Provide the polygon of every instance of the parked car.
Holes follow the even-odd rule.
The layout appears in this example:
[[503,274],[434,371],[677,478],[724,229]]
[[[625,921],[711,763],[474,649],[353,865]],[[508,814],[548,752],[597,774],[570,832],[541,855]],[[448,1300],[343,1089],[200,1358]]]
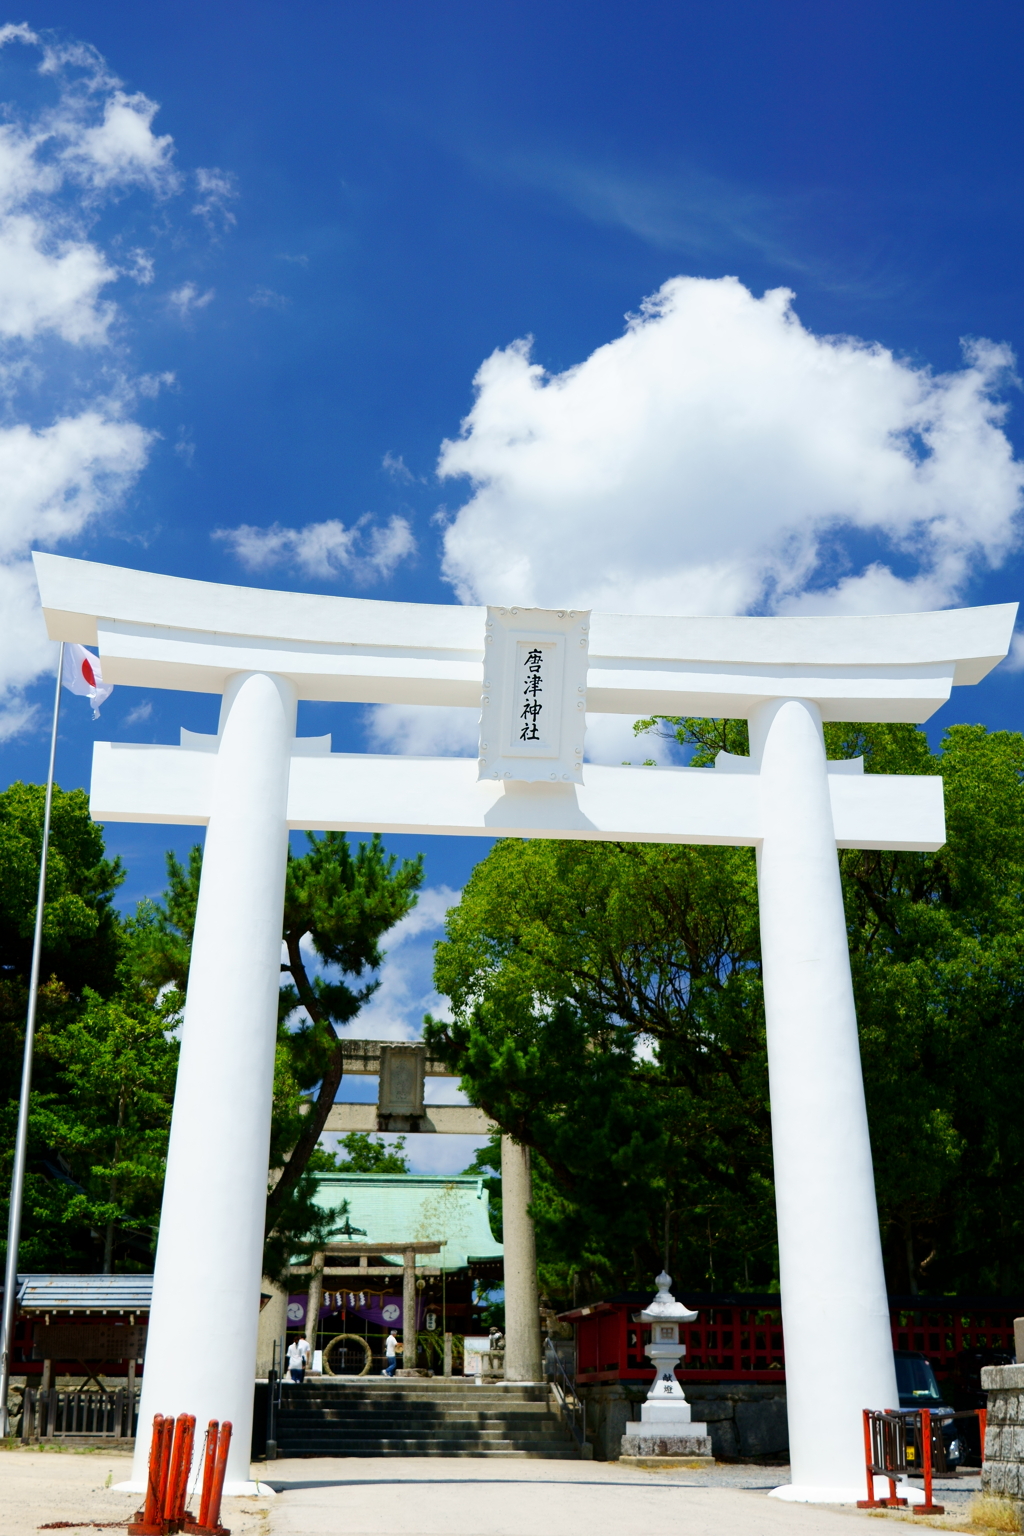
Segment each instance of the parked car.
[[[955,1419],[953,1407],[945,1400],[927,1356],[922,1353],[906,1351],[894,1351],[897,1385],[901,1410],[912,1411],[927,1409],[940,1421],[947,1469],[952,1470],[965,1461],[974,1460],[970,1434],[965,1432],[968,1425],[976,1425],[977,1421]],[[908,1461],[912,1464],[917,1454],[914,1446],[908,1446]],[[973,1439],[977,1440],[976,1428]]]

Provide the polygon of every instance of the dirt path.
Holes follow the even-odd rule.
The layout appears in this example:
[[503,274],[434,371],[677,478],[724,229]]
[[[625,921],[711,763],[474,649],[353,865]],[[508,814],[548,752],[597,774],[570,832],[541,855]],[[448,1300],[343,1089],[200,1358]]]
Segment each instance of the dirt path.
[[[102,1450],[25,1450],[18,1448],[0,1452],[0,1536],[37,1536],[41,1528],[59,1521],[75,1523],[68,1536],[97,1536],[97,1528],[112,1527],[110,1536],[117,1536],[141,1502],[138,1495],[116,1492],[111,1485],[130,1476],[131,1456]],[[268,1500],[242,1498],[225,1500],[222,1518],[234,1536],[260,1536],[268,1530]]]

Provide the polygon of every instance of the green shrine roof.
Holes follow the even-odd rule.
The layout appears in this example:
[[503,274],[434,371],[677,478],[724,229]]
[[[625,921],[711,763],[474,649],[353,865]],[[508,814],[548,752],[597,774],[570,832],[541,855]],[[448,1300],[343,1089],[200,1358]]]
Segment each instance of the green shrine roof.
[[[350,1174],[341,1172],[318,1174],[315,1201],[321,1208],[340,1212],[344,1201],[348,1201],[347,1231],[338,1231],[331,1243],[345,1242],[346,1237],[357,1243],[443,1240],[446,1246],[437,1254],[417,1254],[417,1267],[457,1270],[477,1260],[501,1258],[504,1250],[491,1233],[488,1212],[489,1198],[484,1179],[477,1176],[436,1176],[408,1174]],[[338,1227],[346,1226],[346,1218],[338,1214]]]

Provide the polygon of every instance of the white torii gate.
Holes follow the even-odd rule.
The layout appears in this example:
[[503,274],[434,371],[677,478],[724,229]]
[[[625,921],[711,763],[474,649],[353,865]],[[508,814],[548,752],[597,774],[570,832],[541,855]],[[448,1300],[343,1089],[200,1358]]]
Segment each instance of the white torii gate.
[[[207,832],[156,1264],[140,1422],[161,1411],[232,1420],[235,1432],[228,1486],[247,1491],[285,870],[289,828],[721,844],[756,847],[793,1482],[779,1496],[814,1500],[855,1499],[863,1488],[862,1408],[898,1404],[836,847],[935,850],[945,841],[941,779],[863,774],[861,761],[826,762],[822,721],[927,721],[956,685],[979,682],[1007,652],[1017,605],[880,617],[669,618],[380,602],[229,587],[36,554],[37,576],[50,637],[99,646],[106,682],[222,694],[218,734],[182,733],[179,747],[95,744],[90,805],[95,819],[205,825]],[[295,737],[297,699],[480,706],[481,742],[478,760],[331,753],[330,738]],[[583,766],[585,712],[747,717],[751,756],[719,755],[714,769]],[[133,1478],[145,1478],[146,1435],[140,1435]],[[207,1274],[217,1274],[217,1316],[209,1316]],[[822,1396],[822,1339],[829,1338],[827,1403]]]

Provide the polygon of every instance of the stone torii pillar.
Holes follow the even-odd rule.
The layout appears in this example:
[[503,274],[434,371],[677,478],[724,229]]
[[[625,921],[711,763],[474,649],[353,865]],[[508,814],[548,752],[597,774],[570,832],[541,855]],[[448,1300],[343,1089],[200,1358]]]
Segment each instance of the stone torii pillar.
[[[826,762],[823,721],[926,721],[958,685],[977,683],[1007,653],[1017,605],[882,617],[664,618],[553,610],[387,603],[223,587],[37,554],[37,573],[50,637],[99,646],[105,679],[115,684],[208,691],[225,698],[216,737],[183,732],[179,747],[95,744],[90,805],[95,819],[206,825],[207,840],[157,1258],[141,1417],[186,1411],[235,1423],[228,1489],[247,1487],[286,837],[289,828],[753,846],[757,856],[793,1481],[778,1496],[817,1501],[855,1500],[863,1487],[861,1409],[898,1405],[836,847],[935,850],[945,841],[941,778],[863,774],[863,762]],[[295,699],[480,707],[477,760],[331,753],[329,740],[294,737]],[[746,717],[750,724],[751,756],[719,755],[714,769],[602,767],[583,763],[586,712]],[[199,1276],[214,1267],[223,1295],[216,1349],[204,1348],[209,1328]],[[828,1304],[829,1352],[843,1366],[821,1411],[819,1356]],[[146,1454],[139,1445],[133,1486],[143,1487]]]
[[534,1224],[528,1210],[532,1194],[529,1149],[503,1133],[501,1140],[502,1232],[504,1256],[505,1319],[505,1380],[515,1382],[540,1382],[543,1378]]

